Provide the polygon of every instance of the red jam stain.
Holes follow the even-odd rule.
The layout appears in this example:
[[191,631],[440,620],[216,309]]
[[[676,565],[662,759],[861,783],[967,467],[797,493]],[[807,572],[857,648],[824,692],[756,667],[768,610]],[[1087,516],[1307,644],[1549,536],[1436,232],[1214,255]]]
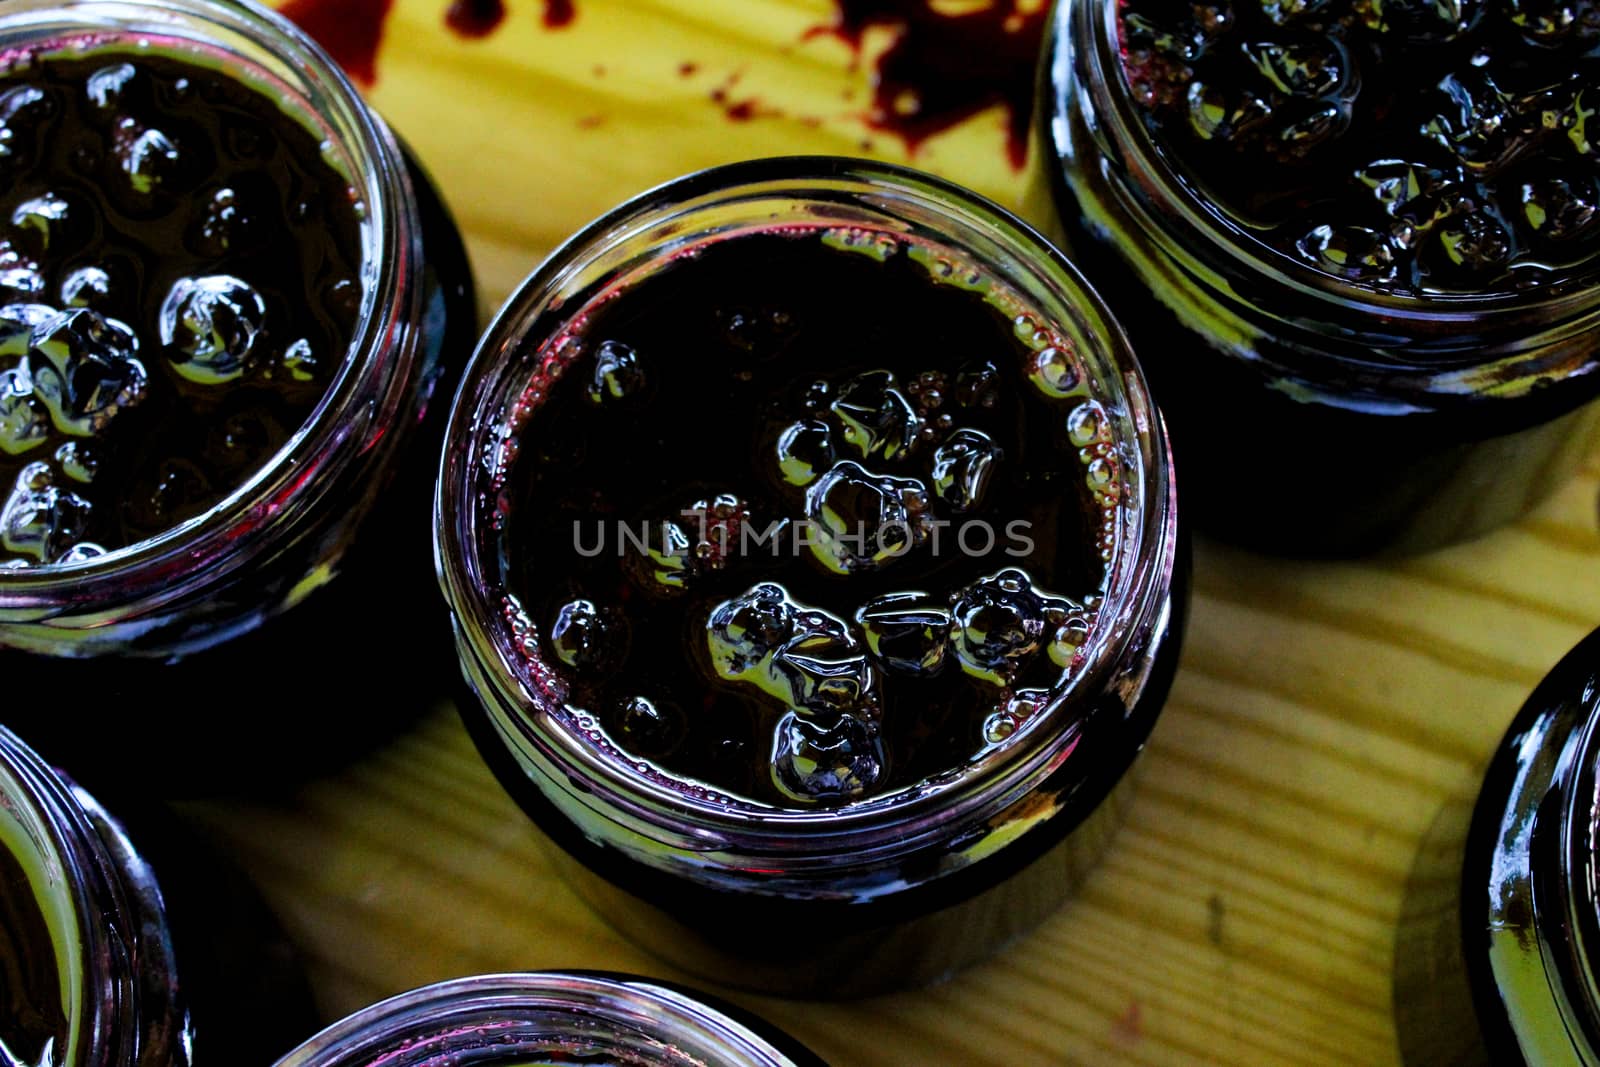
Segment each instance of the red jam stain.
[[965,13],[940,13],[932,0],[836,0],[839,11],[834,24],[814,29],[808,36],[831,33],[859,52],[866,31],[877,26],[895,32],[895,39],[878,61],[874,77],[874,104],[868,120],[873,127],[895,134],[914,152],[923,141],[998,103],[1008,109],[1008,154],[1013,167],[1020,169],[1025,162],[1037,64],[1048,7],[1042,0],[993,0],[985,6]]
[[459,36],[474,39],[486,37],[498,29],[507,14],[503,0],[455,0],[447,10],[446,21],[449,28]]
[[545,0],[544,6],[543,23],[547,28],[559,28],[564,27],[572,23],[577,15],[574,0]]
[[383,33],[384,23],[394,0],[345,0],[337,3],[326,0],[289,0],[279,8],[280,13],[295,22],[319,43],[356,83],[369,87],[376,81],[376,58]]
[[[385,21],[393,6],[393,0],[287,0],[277,9],[313,37],[357,83],[369,87],[376,82],[376,58],[382,39]],[[505,0],[453,0],[445,14],[447,27],[461,37],[472,39],[487,37],[500,27],[506,16]],[[576,18],[575,0],[545,0],[543,22],[547,28],[556,29],[570,25]]]
[[720,85],[712,89],[708,94],[711,100],[721,107],[729,121],[747,122],[757,118],[783,117],[785,112],[762,102],[758,97],[752,96],[735,100],[732,93],[742,79],[744,70],[740,68],[727,77]]

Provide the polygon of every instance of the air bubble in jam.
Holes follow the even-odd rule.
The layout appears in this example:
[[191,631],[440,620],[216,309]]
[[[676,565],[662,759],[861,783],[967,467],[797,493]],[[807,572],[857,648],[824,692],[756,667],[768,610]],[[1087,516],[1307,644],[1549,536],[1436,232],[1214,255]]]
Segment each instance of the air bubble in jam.
[[623,537],[624,569],[637,587],[648,594],[668,595],[684,591],[691,577],[691,542],[683,527],[675,521],[663,519],[642,524],[637,537]]
[[802,487],[810,484],[833,464],[835,455],[831,431],[828,424],[818,419],[807,419],[791,425],[784,430],[777,443],[779,467],[783,477],[789,484]]
[[61,235],[68,222],[70,208],[66,201],[53,193],[48,192],[24,201],[12,210],[11,223],[13,232],[34,256],[42,255],[48,251],[54,239]]
[[625,621],[615,612],[603,611],[590,600],[578,599],[564,604],[558,612],[550,628],[550,641],[557,658],[563,663],[581,673],[599,673],[620,662],[626,651],[627,634]]
[[159,129],[143,127],[133,118],[124,118],[118,125],[113,144],[113,154],[131,190],[138,194],[147,195],[156,191],[177,172],[181,159],[178,147],[168,135]]
[[916,411],[890,371],[870,371],[842,383],[830,408],[842,425],[841,440],[865,458],[880,457],[888,462],[904,456],[914,449],[921,423]]
[[25,366],[19,366],[0,372],[0,449],[10,455],[19,455],[43,444],[48,440],[50,430],[49,417],[42,404],[34,394],[31,381]]
[[588,397],[592,402],[619,401],[638,396],[646,386],[646,374],[636,351],[628,345],[608,340],[600,345],[595,357],[595,367]]
[[928,491],[921,481],[872,473],[851,460],[841,461],[806,491],[805,514],[810,523],[808,544],[819,563],[838,574],[874,570],[905,555],[926,540],[930,523]]
[[1396,258],[1389,238],[1384,234],[1365,227],[1344,225],[1337,227],[1325,224],[1313,228],[1296,246],[1303,260],[1327,273],[1352,282],[1368,284],[1381,284],[1392,282],[1397,276]]
[[231,252],[240,252],[258,244],[262,236],[259,221],[242,201],[241,194],[231,187],[223,187],[214,191],[199,210],[199,215],[192,229],[191,241],[200,254],[213,258],[220,258]]
[[53,455],[59,468],[67,477],[84,484],[92,483],[100,464],[91,445],[86,442],[78,440],[64,442]]
[[20,471],[0,513],[0,541],[7,551],[43,563],[56,562],[79,541],[88,526],[90,504],[77,494],[59,486],[48,463],[34,461]]
[[105,308],[113,295],[112,281],[109,273],[100,267],[86,266],[73,271],[62,280],[60,291],[61,305],[66,308]]
[[1451,267],[1461,271],[1486,274],[1502,270],[1509,262],[1512,252],[1512,240],[1504,227],[1484,211],[1471,211],[1446,219],[1437,230],[1440,250]]
[[948,608],[932,602],[927,594],[919,592],[887,593],[869,601],[857,611],[855,618],[862,629],[869,649],[878,662],[891,671],[930,678],[940,673],[946,662],[953,619]]
[[706,630],[707,648],[716,673],[724,680],[747,684],[786,706],[802,710],[803,714],[830,716],[852,711],[873,716],[878,704],[875,675],[859,641],[842,620],[794,601],[783,587],[771,582],[759,584],[737,597],[719,604],[712,612]]
[[617,713],[617,728],[619,739],[631,750],[648,756],[661,754],[671,750],[687,728],[683,712],[672,704],[643,696],[635,695],[621,701]]
[[1074,614],[1082,614],[1081,606],[1036,588],[1027,572],[1010,567],[971,585],[957,594],[951,609],[953,646],[962,669],[971,676],[998,687],[1010,688],[1049,638]]
[[1075,360],[1069,352],[1060,347],[1052,345],[1041,349],[1032,356],[1030,371],[1030,379],[1045,395],[1057,398],[1073,395],[1081,386],[1081,373]]
[[1067,430],[1071,443],[1080,449],[1088,447],[1101,439],[1107,424],[1104,411],[1099,402],[1091,399],[1084,401],[1073,408],[1066,421]]
[[[1045,715],[1075,715],[1068,693],[1094,646],[1099,606],[1115,566],[1125,481],[1109,412],[1063,333],[997,279],[947,248],[869,230],[799,226],[717,238],[593,297],[526,360],[528,378],[484,444],[485,518],[502,564],[506,603],[529,603],[550,626],[544,639],[520,610],[509,616],[512,665],[551,704],[553,720],[595,744],[630,773],[724,803],[793,809],[850,804],[962,767]],[[609,384],[647,354],[649,382],[639,389]],[[611,616],[626,621],[627,642],[590,641]],[[1020,520],[1032,544],[1006,556],[1008,523]],[[618,541],[596,542],[598,526],[625,531]]]
[[1539,241],[1551,246],[1558,246],[1585,239],[1594,233],[1596,221],[1600,218],[1600,196],[1596,195],[1594,179],[1572,180],[1560,178],[1545,178],[1521,185],[1519,196],[1523,216],[1529,229]]
[[8,242],[0,242],[0,300],[10,303],[28,303],[41,299],[46,289],[46,282],[35,261],[25,258]]
[[29,369],[34,391],[61,432],[79,436],[102,434],[119,412],[143,400],[148,375],[143,364],[136,357],[138,342],[130,328],[87,309],[73,309],[55,314],[34,327],[30,341]]
[[120,63],[97,70],[88,77],[85,90],[90,102],[95,109],[110,112],[118,109],[123,105],[125,92],[137,77],[137,71],[130,63]]
[[252,353],[266,318],[266,306],[260,294],[249,284],[231,275],[181,278],[173,284],[163,302],[160,313],[160,342],[171,351],[173,368],[185,378],[198,384],[213,385],[238,379],[249,369]]
[[777,787],[791,799],[802,802],[839,801],[858,798],[869,792],[886,773],[886,756],[881,740],[871,725],[853,716],[845,715],[826,725],[811,721],[792,712],[780,719],[775,732],[772,752],[773,780]]
[[962,428],[954,431],[938,448],[933,459],[932,482],[936,496],[956,513],[971,511],[980,505],[996,466],[1003,457],[1003,452],[988,436],[979,431]]

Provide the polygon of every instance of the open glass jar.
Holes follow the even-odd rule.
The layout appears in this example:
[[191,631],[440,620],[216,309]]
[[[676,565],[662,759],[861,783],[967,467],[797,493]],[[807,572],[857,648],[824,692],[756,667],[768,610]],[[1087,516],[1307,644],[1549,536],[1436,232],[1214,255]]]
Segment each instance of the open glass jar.
[[[185,1067],[199,1056],[227,1055],[230,1062],[263,1066],[311,1029],[310,996],[298,971],[286,968],[274,930],[262,924],[259,901],[237,894],[236,878],[204,863],[185,843],[152,841],[146,824],[136,847],[124,827],[83,790],[61,776],[7,730],[0,728],[0,973],[0,1051],[10,1062],[78,1067]],[[160,883],[143,846],[162,849]]]
[[1490,764],[1474,810],[1447,808],[1430,833],[1413,871],[1397,939],[1395,999],[1401,1048],[1407,1065],[1600,1063],[1600,986],[1595,965],[1600,948],[1600,863],[1600,635],[1598,631],[1576,646],[1538,686],[1511,725]]
[[[1442,70],[1435,44],[1396,44],[1382,34],[1425,36],[1398,7],[1381,27],[1316,39],[1339,12],[1379,20],[1376,6],[1272,4],[1247,15],[1274,25],[1236,24],[1226,5],[1183,8],[1177,30],[1111,0],[1069,0],[1053,16],[1041,81],[1040,138],[1046,147],[1041,175],[1070,248],[1127,323],[1186,463],[1185,500],[1198,528],[1263,551],[1312,556],[1417,551],[1482,533],[1519,516],[1571,475],[1595,442],[1600,291],[1588,266],[1539,274],[1541,264],[1517,262],[1492,286],[1465,281],[1446,293],[1405,277],[1403,263],[1484,257],[1503,267],[1517,227],[1551,226],[1537,200],[1543,177],[1524,187],[1528,223],[1510,224],[1474,210],[1468,187],[1482,160],[1429,155],[1424,161],[1382,160],[1365,167],[1346,124],[1380,129],[1385,119],[1362,112],[1361,85]],[[1206,152],[1235,135],[1254,144],[1328,137],[1326,174],[1296,181],[1335,183],[1373,228],[1311,227],[1297,245],[1225,204],[1255,193],[1287,212],[1301,210],[1298,187],[1285,192],[1272,155],[1238,157],[1227,171],[1200,175],[1152,115],[1153,100],[1190,108],[1181,138],[1207,138]],[[1481,96],[1462,87],[1479,75],[1463,57],[1463,71],[1439,82],[1441,115],[1418,137],[1450,142],[1469,155]],[[1527,121],[1559,141],[1579,82],[1558,85]],[[1263,85],[1206,84],[1178,55],[1234,64]],[[1520,103],[1478,132],[1510,153],[1522,150]],[[1384,61],[1361,67],[1350,57],[1383,38]],[[1408,110],[1389,121],[1410,131]],[[1411,98],[1436,92],[1431,81]]]
[[[1175,665],[1188,578],[1163,425],[1119,330],[1070,263],[1012,215],[964,190],[909,170],[836,158],[752,162],[693,175],[636,198],[575,236],[524,282],[483,339],[454,405],[437,498],[436,552],[468,687],[460,710],[488,763],[560,851],[555,856],[586,899],[624,932],[677,964],[723,981],[813,996],[845,996],[934,980],[984,955],[1052,912],[1097,858],[1120,814],[1132,766],[1165,699]],[[1026,553],[962,528],[925,540],[934,515],[981,522],[1023,516],[1033,535]],[[650,536],[594,549],[592,521],[648,517]],[[699,541],[668,517],[704,493]],[[879,534],[850,542],[845,516],[865,514]],[[953,353],[977,366],[931,370]]]
[[[32,294],[10,319],[47,325],[7,334],[45,403],[57,302],[91,341],[128,336],[129,351],[97,353],[136,401],[120,410],[71,382],[68,400],[97,409],[79,421],[50,409],[64,444],[7,439],[33,463],[10,491],[0,591],[0,659],[14,694],[6,721],[77,767],[71,743],[91,715],[106,764],[138,761],[138,774],[202,771],[203,754],[233,749],[239,720],[265,724],[260,764],[291,765],[327,750],[342,726],[359,735],[406,703],[416,705],[435,615],[426,537],[433,453],[448,405],[443,403],[476,330],[471,276],[457,231],[432,186],[324,52],[287,20],[253,3],[170,0],[57,4],[20,0],[0,11],[0,53],[10,80],[7,134],[39,154],[26,179],[50,189],[15,210],[5,252],[12,266],[33,222],[46,253],[0,280],[24,279]],[[105,513],[174,516],[114,543],[58,549],[113,463],[147,446],[140,440],[72,436],[135,417],[159,434],[155,384],[192,405],[171,418],[212,419],[182,451],[111,487]],[[348,223],[350,272],[307,294],[292,288],[335,259],[333,230]],[[232,474],[236,487],[198,497],[233,448],[260,456]],[[51,224],[109,236],[64,253],[50,249]],[[327,384],[287,416],[270,406],[309,381]],[[401,655],[410,666],[402,687],[388,672],[347,669]],[[94,300],[115,300],[131,327],[95,319]],[[291,337],[338,319],[323,350]],[[302,713],[318,724],[316,744],[284,720]],[[232,762],[216,771],[233,780],[251,768]],[[102,133],[100,112],[113,112],[114,133]],[[62,375],[78,373],[69,344]],[[84,146],[55,162],[71,137]],[[154,234],[142,248],[122,233]],[[82,456],[98,447],[99,474]],[[68,78],[101,65],[85,82]]]
[[646,978],[596,972],[554,971],[467,977],[424,987],[373,1005],[333,1025],[278,1062],[277,1067],[425,1067],[443,1063],[471,1067],[522,1067],[535,1063],[607,1063],[622,1067],[746,1065],[753,1067],[820,1067],[821,1061],[777,1029],[734,1008]]

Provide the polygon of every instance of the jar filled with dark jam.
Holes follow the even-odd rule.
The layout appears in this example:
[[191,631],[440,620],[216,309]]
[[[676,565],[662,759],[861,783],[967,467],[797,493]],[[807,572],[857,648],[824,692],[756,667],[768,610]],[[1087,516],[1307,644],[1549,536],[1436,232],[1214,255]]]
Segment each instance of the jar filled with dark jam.
[[1600,23],[1586,4],[1513,0],[1249,0],[1068,0],[1057,7],[1044,66],[1040,128],[1048,162],[1042,172],[1071,248],[1127,323],[1185,462],[1186,511],[1201,529],[1270,553],[1317,556],[1416,551],[1477,535],[1519,516],[1573,473],[1595,443],[1600,381],[1600,158],[1587,120],[1600,94]]
[[691,176],[635,199],[578,234],[525,282],[480,344],[453,409],[437,505],[437,549],[469,694],[461,710],[481,749],[508,789],[561,849],[557,856],[587,899],[623,931],[676,963],[720,980],[814,996],[842,996],[932,980],[984,955],[1051,912],[1098,854],[1116,820],[1125,782],[1170,686],[1186,589],[1165,432],[1122,334],[1084,281],[1038,234],[974,194],[908,170],[831,158],[749,162]]
[[254,1067],[265,1067],[316,1027],[309,991],[276,927],[237,872],[215,866],[181,836],[174,836],[148,815],[131,831],[81,788],[58,773],[9,731],[0,726],[0,1063],[27,1067],[182,1067],[214,1060]]
[[1475,808],[1466,803],[1446,807],[1426,837],[1408,885],[1396,943],[1395,1002],[1400,1047],[1407,1067],[1439,1065],[1546,1065],[1600,1062],[1600,821],[1600,634],[1599,630],[1574,648],[1536,689],[1510,727],[1488,768]]
[[[356,735],[400,714],[450,673],[428,651],[439,643],[428,539],[431,466],[454,378],[476,332],[470,275],[457,232],[430,184],[323,52],[290,23],[256,5],[189,0],[59,5],[20,0],[0,8],[0,649],[9,700],[0,717],[72,764],[96,761],[73,741],[93,733],[102,762],[147,778],[236,745],[243,723],[258,763],[276,765],[275,750],[315,756],[341,727]],[[211,768],[233,779],[241,766]]]
[[372,1005],[331,1026],[280,1061],[276,1067],[434,1067],[445,1064],[467,1067],[541,1067],[566,1064],[600,1067],[723,1067],[823,1067],[820,1059],[773,1026],[730,1005],[667,983],[634,976],[599,972],[555,971],[466,977],[427,986]]

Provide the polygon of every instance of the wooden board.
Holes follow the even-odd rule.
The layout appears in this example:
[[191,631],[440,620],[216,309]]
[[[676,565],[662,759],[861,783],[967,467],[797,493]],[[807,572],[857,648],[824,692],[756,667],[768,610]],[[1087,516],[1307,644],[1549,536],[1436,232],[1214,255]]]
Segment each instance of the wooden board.
[[[1448,796],[1475,793],[1478,769],[1534,683],[1600,619],[1599,461],[1525,522],[1472,544],[1396,565],[1313,565],[1272,562],[1203,543],[1197,549],[1197,593],[1182,674],[1152,741],[1130,821],[1080,897],[1025,941],[941,987],[849,1005],[814,1005],[731,994],[842,1065],[947,1062],[1387,1064],[1397,1059],[1390,1008],[1391,940],[1405,874],[1423,831]],[[904,145],[863,124],[873,56],[890,38],[875,30],[860,64],[840,40],[805,35],[834,14],[826,0],[579,0],[570,26],[545,29],[538,3],[516,0],[498,33],[466,42],[444,31],[444,0],[400,0],[389,19],[371,97],[436,174],[470,240],[487,313],[556,242],[593,216],[654,183],[715,162],[794,152],[863,152],[905,162]],[[362,763],[272,802],[210,801],[188,807],[252,872],[309,959],[321,1009],[330,1019],[413,985],[480,971],[579,966],[670,973],[611,932],[550,872],[531,827],[493,782],[447,707]],[[925,144],[913,162],[1013,203],[1024,185],[1005,157],[1005,114],[997,108]],[[727,111],[745,100],[754,117],[735,122]]]

